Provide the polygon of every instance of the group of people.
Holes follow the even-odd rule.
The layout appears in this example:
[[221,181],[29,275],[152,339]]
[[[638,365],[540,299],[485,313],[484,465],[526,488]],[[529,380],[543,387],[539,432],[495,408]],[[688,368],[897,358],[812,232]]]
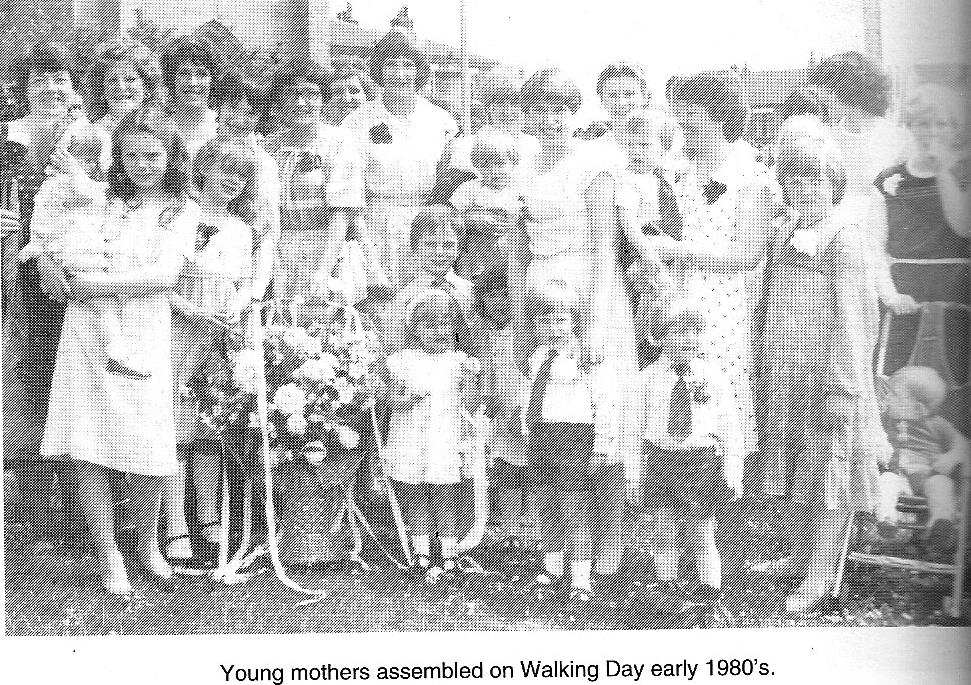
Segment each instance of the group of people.
[[[896,536],[896,496],[917,490],[931,500],[930,538],[953,548],[957,471],[966,465],[967,313],[969,226],[965,122],[958,97],[940,86],[921,85],[903,97],[902,128],[888,119],[888,76],[857,52],[838,54],[812,67],[808,86],[793,91],[776,142],[760,152],[744,140],[747,104],[736,77],[717,72],[674,78],[656,95],[638,65],[621,61],[605,67],[595,88],[611,120],[577,131],[580,88],[555,67],[524,78],[502,67],[483,74],[476,91],[485,122],[472,133],[421,94],[431,72],[424,54],[394,31],[374,45],[366,66],[331,70],[301,58],[278,69],[268,94],[221,65],[204,44],[177,38],[158,56],[130,44],[109,48],[93,63],[84,89],[62,47],[37,45],[13,74],[30,111],[6,129],[20,153],[19,212],[3,210],[4,234],[19,235],[17,261],[4,264],[4,337],[4,452],[23,476],[24,504],[38,531],[55,481],[85,517],[109,593],[131,591],[113,520],[113,473],[125,472],[134,505],[139,562],[160,582],[219,540],[219,449],[186,385],[213,355],[227,355],[226,329],[246,328],[253,301],[284,301],[296,325],[313,323],[332,301],[357,308],[378,334],[383,350],[379,403],[390,415],[381,455],[403,501],[417,573],[433,579],[458,575],[459,510],[468,423],[486,416],[494,519],[512,547],[538,522],[537,586],[560,587],[578,607],[617,584],[625,542],[625,502],[656,512],[655,563],[659,582],[675,583],[685,553],[696,562],[695,600],[714,603],[721,594],[721,561],[715,539],[719,514],[750,473],[752,489],[801,504],[791,556],[753,566],[751,572],[804,578],[786,608],[807,611],[830,591],[847,512],[877,511],[882,533]],[[881,308],[893,321],[881,369],[874,368]],[[189,462],[198,532],[191,537],[186,519],[186,469]],[[893,374],[878,398],[874,375]]]

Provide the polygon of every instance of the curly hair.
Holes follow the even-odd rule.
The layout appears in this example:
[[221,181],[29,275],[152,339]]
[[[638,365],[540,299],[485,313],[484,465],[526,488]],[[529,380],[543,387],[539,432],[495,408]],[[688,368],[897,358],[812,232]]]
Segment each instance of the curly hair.
[[799,88],[792,92],[781,106],[779,110],[779,116],[783,120],[802,115],[812,115],[824,122],[828,121],[829,111],[822,92],[819,87],[808,86]]
[[239,196],[228,203],[227,210],[249,225],[254,224],[256,212],[256,167],[255,156],[249,147],[237,141],[217,138],[206,143],[196,154],[193,161],[192,181],[195,187],[201,192],[204,187],[209,171],[215,167],[226,164],[238,169],[246,180],[242,191]]
[[427,82],[430,76],[430,67],[426,57],[404,35],[397,31],[391,31],[380,39],[373,47],[368,60],[370,74],[375,83],[384,86],[382,74],[383,64],[390,59],[410,59],[416,66],[416,90],[421,90]]
[[112,165],[108,172],[108,195],[127,201],[139,193],[139,188],[128,178],[122,163],[122,149],[126,136],[133,134],[147,134],[158,140],[167,151],[167,166],[162,182],[164,189],[182,200],[189,196],[190,181],[189,168],[189,155],[183,142],[177,133],[174,121],[163,109],[154,106],[138,108],[124,116],[112,136]]
[[889,76],[875,64],[859,52],[851,51],[834,55],[824,60],[810,70],[809,83],[832,92],[838,101],[849,107],[856,108],[875,116],[885,116],[890,104],[890,90],[891,84]]
[[319,87],[322,99],[326,101],[330,96],[330,83],[332,79],[332,74],[328,69],[309,59],[296,58],[287,63],[274,74],[273,81],[267,98],[269,107],[279,106],[296,85],[300,83],[310,83]]
[[214,82],[221,76],[221,66],[219,58],[203,43],[188,37],[180,37],[175,39],[163,49],[161,56],[161,65],[164,84],[170,92],[175,90],[175,81],[178,71],[183,64],[189,63],[206,69]]
[[89,92],[89,116],[92,121],[96,121],[107,114],[108,107],[104,92],[106,70],[115,65],[127,65],[133,67],[141,78],[145,93],[143,105],[148,106],[161,104],[162,97],[161,84],[161,68],[157,59],[142,45],[131,43],[120,43],[111,45],[104,49],[92,66],[88,76]]
[[748,112],[741,86],[738,80],[727,75],[704,73],[687,78],[679,78],[671,83],[671,99],[675,101],[697,106],[707,111],[712,120],[723,124],[724,137],[729,142],[734,142],[742,137]]
[[627,77],[632,78],[638,81],[641,91],[648,101],[650,100],[650,92],[647,81],[647,77],[642,67],[634,63],[625,61],[620,61],[609,64],[600,74],[597,81],[597,92],[602,98],[604,85],[609,79]]
[[374,101],[378,95],[377,86],[367,73],[360,69],[355,64],[348,62],[339,63],[334,66],[331,78],[331,82],[356,79],[359,83],[367,101]]
[[582,95],[575,82],[557,68],[545,68],[533,74],[523,86],[520,92],[520,104],[524,110],[541,102],[563,102],[575,115],[582,104]]

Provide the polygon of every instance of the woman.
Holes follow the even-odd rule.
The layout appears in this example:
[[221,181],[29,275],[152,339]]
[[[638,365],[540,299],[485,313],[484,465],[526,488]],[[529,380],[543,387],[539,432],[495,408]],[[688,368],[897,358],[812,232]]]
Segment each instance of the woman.
[[[881,198],[872,220],[878,231],[882,268],[878,273],[878,290],[882,301],[896,314],[917,314],[919,303],[940,302],[969,305],[969,179],[964,106],[956,94],[941,86],[923,83],[904,100],[903,119],[913,139],[907,160],[884,169],[873,182]],[[947,380],[951,393],[943,411],[946,417],[967,432],[968,428],[968,312],[933,306],[922,313],[919,332],[917,316],[905,316],[894,318],[885,368],[877,371],[888,374],[911,362],[936,367]]]
[[161,57],[163,79],[169,95],[170,112],[176,124],[179,134],[186,146],[191,160],[203,144],[215,137],[217,130],[216,114],[210,107],[210,93],[213,82],[220,76],[219,61],[206,46],[189,38],[181,37],[176,39],[163,50]]
[[[520,347],[516,355],[530,355],[529,332],[525,314],[525,301],[531,294],[545,292],[552,288],[565,288],[584,314],[582,342],[589,356],[602,354],[615,379],[619,397],[630,397],[624,389],[632,384],[637,368],[631,304],[624,287],[616,248],[619,238],[613,177],[605,171],[603,156],[572,136],[574,117],[582,102],[577,86],[556,69],[545,69],[533,75],[521,89],[520,100],[525,116],[527,131],[539,139],[539,151],[522,178],[525,220],[513,248],[510,288]],[[621,526],[624,498],[624,461],[630,463],[629,478],[635,479],[638,451],[637,438],[632,435],[634,403],[620,410],[621,437],[619,446],[593,474],[595,509],[604,515],[596,526],[595,571],[604,577],[617,571],[622,550]]]
[[[275,75],[270,94],[270,106],[281,111],[283,129],[267,139],[265,145],[277,164],[280,172],[280,230],[273,281],[274,295],[277,300],[293,303],[300,310],[299,300],[326,299],[335,285],[330,280],[342,256],[347,254],[347,235],[351,217],[364,206],[363,164],[347,131],[324,121],[324,106],[330,92],[328,75],[321,66],[309,61],[296,61],[283,68]],[[352,305],[363,297],[363,288],[343,283],[339,288]],[[313,309],[304,308],[298,318],[313,317]]]
[[757,443],[752,396],[749,378],[750,336],[750,316],[745,290],[745,273],[754,269],[766,253],[771,218],[776,214],[771,179],[766,168],[749,155],[739,153],[735,144],[741,137],[746,115],[742,94],[736,82],[726,77],[703,74],[677,81],[671,94],[675,116],[684,134],[686,155],[690,162],[689,168],[675,179],[675,193],[683,219],[683,242],[676,242],[663,236],[655,238],[661,258],[675,261],[680,267],[679,286],[704,314],[707,322],[702,347],[732,381],[743,423],[746,454],[755,452]]
[[[49,461],[39,462],[37,456],[46,415],[56,352],[64,314],[64,304],[45,295],[57,292],[58,276],[52,260],[46,254],[19,266],[10,316],[12,327],[4,331],[4,452],[6,461],[19,460],[22,464],[23,492],[28,497],[23,504],[27,519],[42,537],[61,534],[51,530],[53,500],[56,496],[54,467]],[[15,175],[19,189],[19,247],[28,242],[34,197],[43,181],[54,149],[76,117],[68,108],[78,102],[77,79],[70,66],[71,56],[63,46],[47,43],[34,46],[12,71],[17,89],[26,99],[29,109],[25,116],[8,124],[8,147],[16,150],[17,170],[7,170]],[[7,213],[5,231],[14,232],[15,218]],[[66,482],[67,475],[63,467],[58,465],[59,479]]]
[[370,60],[371,77],[382,87],[381,97],[358,108],[345,119],[342,127],[354,134],[366,165],[365,179],[367,199],[363,241],[370,244],[393,289],[398,290],[411,280],[414,273],[408,262],[410,225],[417,211],[428,201],[435,186],[437,168],[448,143],[458,133],[458,126],[451,115],[419,94],[430,76],[430,69],[426,58],[399,32],[391,32],[377,42]]
[[327,120],[335,126],[339,126],[349,114],[368,102],[374,101],[377,96],[377,88],[373,81],[362,71],[352,64],[346,63],[335,67],[334,73],[330,82],[327,104]]

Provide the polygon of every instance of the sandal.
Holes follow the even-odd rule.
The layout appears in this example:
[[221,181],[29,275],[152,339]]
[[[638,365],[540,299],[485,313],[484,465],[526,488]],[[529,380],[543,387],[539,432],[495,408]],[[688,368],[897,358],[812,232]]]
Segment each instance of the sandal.
[[202,534],[202,532],[215,526],[217,527],[222,525],[222,521],[213,521],[199,526],[199,534],[196,541],[197,551],[196,557],[203,566],[201,568],[213,569],[217,568],[219,561],[219,543],[210,540]]

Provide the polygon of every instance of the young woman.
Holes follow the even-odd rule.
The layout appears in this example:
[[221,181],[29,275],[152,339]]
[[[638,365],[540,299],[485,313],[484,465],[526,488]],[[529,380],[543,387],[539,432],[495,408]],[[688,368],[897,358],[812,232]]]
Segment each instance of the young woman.
[[191,159],[203,144],[214,137],[217,129],[216,114],[210,107],[210,96],[213,83],[220,75],[220,67],[217,59],[205,45],[186,37],[176,39],[163,50],[161,60],[164,83],[169,93],[171,114]]

